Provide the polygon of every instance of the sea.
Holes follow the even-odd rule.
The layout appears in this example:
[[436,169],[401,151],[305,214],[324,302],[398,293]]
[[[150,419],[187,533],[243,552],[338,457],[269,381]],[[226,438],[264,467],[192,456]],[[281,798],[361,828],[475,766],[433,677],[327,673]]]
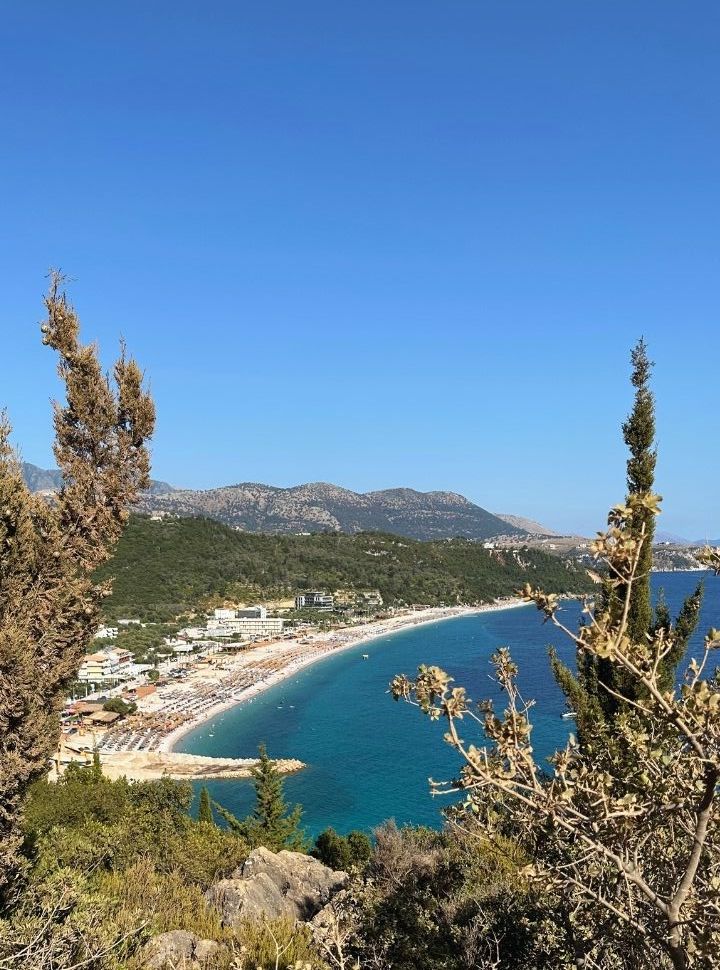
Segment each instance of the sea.
[[[444,740],[444,722],[432,722],[413,706],[392,700],[387,687],[397,673],[415,674],[419,664],[435,664],[446,670],[474,701],[491,697],[500,710],[504,699],[493,679],[489,658],[499,646],[508,646],[519,668],[519,684],[524,698],[536,701],[531,713],[535,754],[543,760],[564,743],[574,724],[561,716],[568,709],[548,667],[548,648],[552,645],[569,665],[574,665],[574,647],[530,605],[446,620],[407,629],[348,649],[318,662],[246,703],[229,710],[183,737],[175,750],[216,757],[252,757],[263,742],[271,757],[297,757],[308,766],[285,780],[287,802],[303,806],[303,827],[310,839],[329,826],[342,834],[357,828],[368,832],[390,817],[398,823],[439,827],[452,796],[431,796],[428,780],[451,781],[459,767],[459,758]],[[720,628],[720,579],[710,573],[676,572],[652,574],[654,598],[662,593],[674,614],[701,580],[706,588],[700,622],[688,653],[701,653],[704,634],[712,626]],[[255,793],[249,780],[220,780],[206,783],[212,798],[241,819],[252,811]],[[573,629],[580,619],[580,604],[571,600],[563,603],[563,621]],[[473,723],[464,722],[464,740],[482,744],[482,734]]]

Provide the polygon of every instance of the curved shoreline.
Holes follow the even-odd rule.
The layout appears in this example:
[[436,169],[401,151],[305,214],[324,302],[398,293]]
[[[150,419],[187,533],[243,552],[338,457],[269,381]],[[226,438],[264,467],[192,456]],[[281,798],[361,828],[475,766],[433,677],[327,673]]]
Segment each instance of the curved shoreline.
[[[360,627],[343,628],[323,636],[315,636],[313,643],[341,641],[323,651],[308,651],[306,655],[293,661],[266,678],[246,688],[235,699],[223,701],[203,712],[201,716],[192,719],[181,725],[162,739],[157,750],[163,752],[173,752],[181,739],[207,722],[231,709],[242,706],[258,695],[304,669],[329,657],[386,637],[390,637],[418,626],[442,622],[468,616],[529,606],[523,599],[514,598],[506,601],[474,607],[429,608],[386,620],[367,624]],[[360,636],[351,636],[358,631]]]

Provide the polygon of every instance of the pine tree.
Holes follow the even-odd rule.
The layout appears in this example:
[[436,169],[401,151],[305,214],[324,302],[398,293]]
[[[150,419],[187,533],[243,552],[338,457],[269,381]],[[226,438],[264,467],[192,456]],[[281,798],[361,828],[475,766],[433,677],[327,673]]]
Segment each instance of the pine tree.
[[259,760],[250,773],[255,781],[256,803],[250,828],[254,842],[276,851],[283,849],[301,850],[306,843],[299,826],[302,811],[300,806],[295,806],[290,812],[284,798],[284,781],[274,762],[268,756],[265,744],[260,744],[259,749]]
[[203,787],[200,792],[198,815],[198,821],[214,824],[214,819],[211,801],[209,793],[206,787]]
[[284,797],[284,781],[274,762],[269,758],[265,744],[260,744],[259,749],[259,760],[251,770],[256,796],[256,805],[252,815],[242,821],[220,806],[216,806],[221,815],[235,833],[244,838],[254,847],[263,846],[275,852],[285,849],[296,851],[304,851],[306,847],[305,835],[299,827],[302,811],[301,806],[297,805],[290,811]]
[[42,327],[43,342],[59,354],[59,373],[66,390],[66,403],[54,405],[55,457],[63,477],[63,487],[51,502],[30,492],[24,482],[19,462],[9,442],[10,426],[5,416],[0,413],[0,899],[9,900],[21,868],[21,820],[24,800],[31,783],[44,776],[60,740],[59,712],[98,624],[100,604],[110,587],[92,582],[93,571],[110,557],[138,493],[149,484],[149,459],[145,444],[154,429],[154,406],[142,386],[142,373],[135,362],[126,358],[124,348],[114,368],[114,388],[102,370],[95,347],[80,344],[78,316],[61,291],[62,277],[54,272],[45,302],[48,317]]
[[[674,625],[665,603],[660,603],[654,616],[651,601],[652,550],[655,527],[656,503],[643,501],[653,495],[657,451],[655,445],[655,404],[650,382],[653,365],[648,356],[645,341],[641,338],[631,352],[631,382],[635,390],[633,409],[622,427],[624,440],[629,450],[627,465],[627,506],[631,509],[630,534],[640,548],[636,576],[630,587],[627,632],[633,642],[640,644],[662,628],[672,642],[672,648],[662,662],[659,678],[668,689],[674,682],[678,664],[685,654],[689,640],[697,625],[702,597],[702,583],[686,600]],[[551,650],[551,665],[555,678],[575,713],[579,737],[582,742],[616,716],[621,706],[614,694],[633,698],[634,683],[611,660],[579,652],[577,656],[577,674],[573,674]],[[596,617],[605,612],[619,621],[628,586],[608,575],[603,578],[595,609]]]

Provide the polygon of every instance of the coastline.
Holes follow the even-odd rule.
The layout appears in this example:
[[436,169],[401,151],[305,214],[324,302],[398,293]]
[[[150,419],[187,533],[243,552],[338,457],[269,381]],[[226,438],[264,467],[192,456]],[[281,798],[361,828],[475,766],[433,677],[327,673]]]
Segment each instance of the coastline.
[[[506,610],[527,606],[527,602],[518,597],[479,606],[431,607],[380,621],[376,621],[359,626],[343,628],[313,637],[312,644],[328,643],[328,648],[324,650],[309,650],[302,656],[293,660],[266,678],[247,687],[231,700],[224,700],[184,723],[163,738],[157,748],[158,752],[175,753],[175,746],[187,735],[203,724],[229,710],[241,706],[260,694],[309,666],[329,657],[418,626],[437,623],[466,616]],[[289,643],[299,646],[301,641],[297,640]]]
[[[114,781],[123,777],[133,781],[156,780],[163,777],[179,780],[194,781],[220,779],[248,779],[257,762],[256,758],[218,758],[172,752],[143,752],[120,752],[101,756],[103,774]],[[305,768],[304,763],[296,759],[279,759],[274,763],[281,774],[290,774]]]

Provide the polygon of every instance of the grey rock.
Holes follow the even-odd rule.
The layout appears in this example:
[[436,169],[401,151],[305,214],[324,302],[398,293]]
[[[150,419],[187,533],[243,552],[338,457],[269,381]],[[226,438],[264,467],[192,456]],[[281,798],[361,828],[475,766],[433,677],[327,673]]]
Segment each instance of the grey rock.
[[283,917],[295,918],[296,914],[292,905],[266,873],[260,873],[247,879],[232,879],[222,880],[211,887],[206,894],[206,901],[221,915],[223,926],[235,926],[242,920],[266,917],[272,919]]
[[288,917],[295,920],[308,921],[348,882],[348,873],[334,871],[310,856],[284,850],[276,854],[262,847],[253,851],[243,865],[233,873],[232,878],[215,883],[206,894],[207,902],[218,911],[224,926],[233,926],[247,919]]
[[208,963],[212,958],[216,956],[220,948],[220,944],[215,941],[207,939],[199,939],[195,945],[193,956],[195,961],[202,966]]
[[183,930],[174,930],[159,935],[150,940],[145,949],[144,965],[151,970],[199,970],[207,965],[209,961],[218,951],[220,945],[215,941],[198,938],[196,934]]

